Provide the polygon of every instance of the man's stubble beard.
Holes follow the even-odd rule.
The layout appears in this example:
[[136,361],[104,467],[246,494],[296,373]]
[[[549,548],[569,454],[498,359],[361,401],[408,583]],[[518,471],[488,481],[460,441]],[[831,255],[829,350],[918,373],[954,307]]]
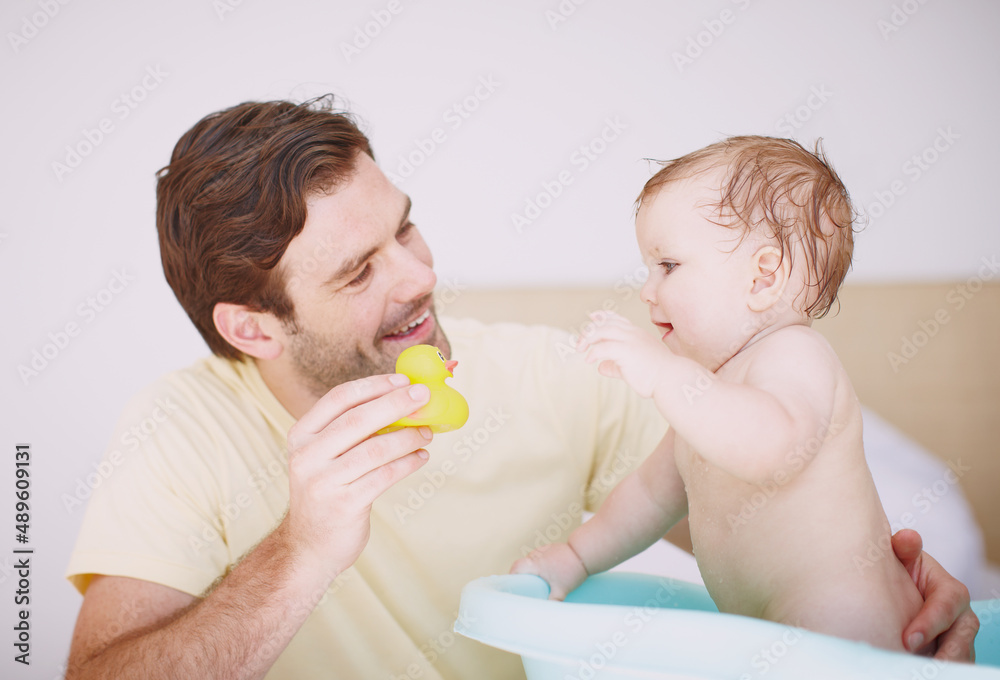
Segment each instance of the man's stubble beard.
[[[335,341],[293,322],[288,329],[291,343],[287,349],[291,354],[292,363],[301,381],[318,399],[338,385],[373,375],[394,373],[396,358],[403,348],[395,349],[395,343],[379,342],[382,347],[393,346],[393,351],[388,353],[379,350],[378,346],[369,346],[371,353],[367,354],[357,345],[349,349],[344,347],[342,341]],[[436,311],[432,306],[431,312],[435,325],[435,332],[427,342],[438,347],[447,358],[451,356],[450,344],[438,322]]]

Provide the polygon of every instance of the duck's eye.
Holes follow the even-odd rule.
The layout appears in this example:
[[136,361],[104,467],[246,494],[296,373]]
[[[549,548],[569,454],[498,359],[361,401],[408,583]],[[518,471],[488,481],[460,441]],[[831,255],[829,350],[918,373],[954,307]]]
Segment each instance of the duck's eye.
[[438,351],[437,354],[439,358],[442,362],[445,362],[445,359],[440,351]]

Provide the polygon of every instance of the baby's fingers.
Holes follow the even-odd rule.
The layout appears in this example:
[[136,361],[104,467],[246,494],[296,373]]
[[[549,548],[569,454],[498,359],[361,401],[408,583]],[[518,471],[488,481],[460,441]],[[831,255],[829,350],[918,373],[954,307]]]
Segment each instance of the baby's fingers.
[[635,342],[635,337],[628,329],[618,326],[607,326],[595,330],[582,337],[577,346],[578,351],[585,352],[598,347],[604,347],[608,345],[614,345],[623,346]]
[[598,366],[598,373],[606,377],[615,378],[622,378],[623,376],[618,364],[612,360],[602,360]]
[[588,324],[584,334],[586,335],[599,334],[603,331],[607,331],[612,329],[625,330],[634,328],[633,324],[625,318],[612,311],[601,310],[587,314],[592,323]]
[[531,556],[517,559],[511,567],[510,572],[512,574],[528,574],[539,575],[541,571],[536,561]]
[[624,357],[627,351],[627,347],[625,341],[615,338],[603,338],[593,342],[588,346],[586,355],[584,359],[586,363],[590,364],[597,363],[607,360],[615,362],[620,358]]
[[596,310],[588,314],[589,317],[596,325],[601,326],[609,324],[632,325],[626,318],[611,310]]
[[616,328],[621,329],[626,329],[633,326],[627,319],[613,312],[604,310],[601,310],[588,313],[591,323],[588,323],[581,334],[581,340],[589,340],[597,337],[601,337],[610,329]]
[[554,597],[558,590],[558,586],[554,586],[551,578],[547,573],[541,559],[536,559],[537,552],[523,558],[519,559],[513,563],[510,572],[512,574],[523,574],[539,576],[546,581],[549,585],[550,594],[549,599],[564,599],[565,594],[558,598]]

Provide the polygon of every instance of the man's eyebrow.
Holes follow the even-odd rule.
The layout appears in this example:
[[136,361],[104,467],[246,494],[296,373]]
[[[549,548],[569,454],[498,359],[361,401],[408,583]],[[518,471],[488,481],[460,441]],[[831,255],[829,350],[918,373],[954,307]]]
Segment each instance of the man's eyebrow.
[[[331,285],[345,278],[352,272],[357,269],[366,261],[376,253],[380,246],[373,246],[357,256],[351,258],[340,266],[326,281],[325,285]],[[409,220],[409,216],[412,205],[412,201],[410,197],[406,195],[406,205],[399,226],[400,230]]]
[[409,216],[411,209],[412,205],[412,201],[410,197],[406,194],[406,205],[399,226],[400,229],[409,222]]

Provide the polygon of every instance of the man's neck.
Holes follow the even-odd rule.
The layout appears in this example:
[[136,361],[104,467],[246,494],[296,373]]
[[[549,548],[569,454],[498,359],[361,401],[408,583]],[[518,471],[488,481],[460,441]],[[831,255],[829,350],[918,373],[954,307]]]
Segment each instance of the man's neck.
[[295,420],[300,419],[317,402],[317,397],[307,388],[295,379],[293,372],[279,361],[262,360],[257,358],[252,358],[266,386],[279,402]]

